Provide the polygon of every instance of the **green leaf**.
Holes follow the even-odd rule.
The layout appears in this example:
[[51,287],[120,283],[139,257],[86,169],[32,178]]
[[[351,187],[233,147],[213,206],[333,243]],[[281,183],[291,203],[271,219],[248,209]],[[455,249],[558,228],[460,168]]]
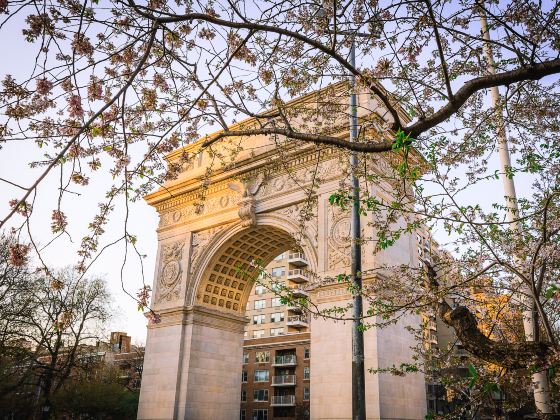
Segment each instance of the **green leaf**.
[[474,387],[474,386],[479,377],[479,375],[474,365],[471,362],[468,367],[468,376],[472,379],[469,381],[468,388],[471,389]]
[[489,394],[492,392],[499,392],[500,390],[500,389],[497,383],[491,382],[485,382],[483,386],[483,392],[487,394]]
[[551,299],[560,289],[558,285],[552,284],[546,291],[545,295],[546,299]]

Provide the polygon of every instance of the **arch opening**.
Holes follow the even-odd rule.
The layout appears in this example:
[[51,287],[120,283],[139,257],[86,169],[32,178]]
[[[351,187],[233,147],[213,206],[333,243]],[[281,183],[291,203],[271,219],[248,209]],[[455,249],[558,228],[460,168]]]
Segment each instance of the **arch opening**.
[[197,289],[196,304],[202,306],[217,310],[240,314],[244,314],[249,296],[259,272],[253,265],[256,260],[260,266],[266,267],[276,256],[286,251],[292,250],[301,252],[301,248],[287,231],[273,226],[259,225],[238,232],[228,239],[216,250],[202,273]]

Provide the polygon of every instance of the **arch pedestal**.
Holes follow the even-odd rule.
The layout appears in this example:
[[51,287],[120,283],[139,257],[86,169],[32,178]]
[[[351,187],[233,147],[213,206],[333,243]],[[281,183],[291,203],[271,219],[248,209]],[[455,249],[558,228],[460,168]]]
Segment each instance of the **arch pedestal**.
[[[388,419],[424,419],[426,412],[426,397],[424,376],[420,374],[410,374],[405,377],[400,377],[387,374],[369,374],[368,369],[385,368],[405,362],[412,363],[410,348],[415,342],[409,334],[403,334],[404,325],[418,324],[416,317],[409,317],[392,326],[381,329],[371,328],[364,332],[364,352],[366,372],[366,414],[368,420]],[[311,329],[311,420],[350,420],[352,416],[352,351],[351,322],[335,322],[329,319],[317,318],[312,320]],[[346,290],[339,287],[333,288],[328,287],[317,292],[329,298],[318,297],[318,308],[322,310],[335,306],[342,307],[352,301]]]
[[228,420],[238,419],[239,415],[243,336],[246,318],[230,314],[224,314],[207,308],[194,306],[184,310],[170,311],[162,314],[162,323],[149,327],[138,413],[138,419],[205,419]]

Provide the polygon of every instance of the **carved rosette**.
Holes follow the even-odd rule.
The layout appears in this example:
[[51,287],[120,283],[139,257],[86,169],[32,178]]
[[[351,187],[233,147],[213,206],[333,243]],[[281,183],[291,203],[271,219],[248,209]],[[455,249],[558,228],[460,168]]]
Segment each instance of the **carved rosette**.
[[164,245],[162,252],[162,262],[160,274],[159,276],[158,303],[162,303],[164,301],[172,301],[179,298],[180,288],[180,280],[182,272],[182,266],[181,262],[184,244],[181,240],[172,244]]

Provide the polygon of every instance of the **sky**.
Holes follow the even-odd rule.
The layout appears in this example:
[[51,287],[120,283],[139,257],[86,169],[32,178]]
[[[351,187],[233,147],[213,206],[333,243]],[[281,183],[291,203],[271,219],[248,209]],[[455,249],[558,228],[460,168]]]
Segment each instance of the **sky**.
[[[106,280],[113,299],[112,306],[114,315],[108,326],[107,335],[112,331],[125,331],[132,336],[133,343],[141,344],[145,343],[147,321],[137,307],[136,303],[127,293],[134,295],[142,285],[142,268],[137,257],[129,253],[128,262],[123,272],[123,284],[121,284],[121,268],[124,257],[124,244],[119,244],[103,253],[91,268],[89,276],[103,276]],[[76,252],[91,220],[96,212],[98,203],[104,196],[112,181],[108,171],[99,170],[86,188],[76,186],[71,189],[80,195],[70,194],[65,196],[67,210],[69,236],[65,235],[57,240],[42,253],[47,264],[57,268],[75,264],[77,260]],[[41,159],[44,151],[26,140],[0,145],[0,178],[8,179],[28,187],[36,178],[42,169],[29,169],[29,162]],[[146,256],[143,260],[144,275],[147,285],[152,283],[157,245],[156,229],[158,222],[157,212],[143,201],[129,203],[130,215],[130,231],[138,237],[137,248]],[[39,247],[47,244],[53,237],[50,227],[52,210],[57,208],[59,171],[54,171],[39,185],[31,225]],[[9,42],[0,42],[0,57],[11,57],[0,64],[0,80],[8,73],[23,78],[27,73],[34,58],[34,48],[30,46],[14,28],[14,35]],[[12,199],[21,197],[22,191],[0,181],[0,215],[2,219],[9,210],[8,202]],[[122,223],[123,203],[117,203],[115,211],[116,217],[111,219],[106,228],[106,242],[110,242],[122,234]],[[23,216],[16,215],[11,221],[9,227],[23,223]],[[5,117],[0,114],[0,121]]]

